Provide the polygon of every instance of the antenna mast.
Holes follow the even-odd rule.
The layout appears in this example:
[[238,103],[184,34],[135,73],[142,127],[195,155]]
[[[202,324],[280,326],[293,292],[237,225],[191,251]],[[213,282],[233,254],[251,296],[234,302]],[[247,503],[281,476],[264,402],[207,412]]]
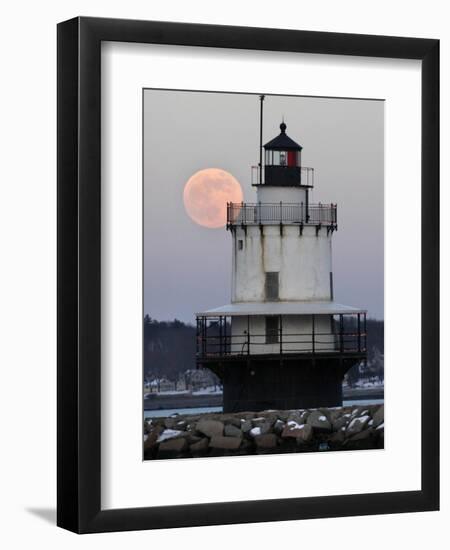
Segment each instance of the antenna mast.
[[262,169],[263,149],[262,141],[263,139],[263,103],[265,96],[266,95],[260,95],[260,152],[259,173],[259,184],[262,184]]

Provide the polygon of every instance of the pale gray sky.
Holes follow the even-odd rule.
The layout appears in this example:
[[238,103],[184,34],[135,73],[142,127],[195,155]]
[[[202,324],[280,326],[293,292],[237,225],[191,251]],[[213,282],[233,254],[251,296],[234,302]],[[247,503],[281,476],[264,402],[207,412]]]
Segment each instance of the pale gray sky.
[[[256,193],[251,184],[251,167],[259,161],[259,99],[257,95],[153,90],[144,90],[144,312],[159,320],[180,319],[187,322],[195,322],[195,312],[229,303],[231,290],[231,234],[224,229],[208,229],[195,224],[185,212],[182,193],[186,181],[198,170],[212,167],[221,168],[233,174],[241,184],[246,202],[254,202]],[[267,95],[264,104],[264,143],[278,135],[282,115],[287,125],[287,134],[302,146],[302,165],[315,168],[315,185],[310,202],[338,203],[338,231],[333,234],[333,271],[335,300],[344,304],[367,308],[370,317],[384,319],[384,102],[352,99],[314,98]]]

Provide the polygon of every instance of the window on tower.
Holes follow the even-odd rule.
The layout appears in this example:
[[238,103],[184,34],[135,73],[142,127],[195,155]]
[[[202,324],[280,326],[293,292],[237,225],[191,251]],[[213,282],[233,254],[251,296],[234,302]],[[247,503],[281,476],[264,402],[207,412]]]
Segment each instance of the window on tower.
[[238,242],[238,250],[243,250],[243,240],[239,239]]
[[279,272],[266,272],[265,277],[265,294],[266,300],[271,301],[275,301],[279,300]]
[[279,343],[279,320],[278,316],[265,316],[265,335],[267,344],[274,344]]

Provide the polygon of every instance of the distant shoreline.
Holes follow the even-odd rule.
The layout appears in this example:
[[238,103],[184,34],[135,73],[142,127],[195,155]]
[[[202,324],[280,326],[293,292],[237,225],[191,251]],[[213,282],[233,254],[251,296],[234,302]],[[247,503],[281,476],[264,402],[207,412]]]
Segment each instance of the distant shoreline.
[[[144,410],[160,410],[165,409],[188,408],[219,407],[222,405],[222,394],[200,395],[194,395],[184,394],[176,395],[172,394],[166,395],[151,394],[144,401]],[[384,399],[384,386],[371,388],[345,388],[343,394],[345,399],[359,400],[376,399]]]

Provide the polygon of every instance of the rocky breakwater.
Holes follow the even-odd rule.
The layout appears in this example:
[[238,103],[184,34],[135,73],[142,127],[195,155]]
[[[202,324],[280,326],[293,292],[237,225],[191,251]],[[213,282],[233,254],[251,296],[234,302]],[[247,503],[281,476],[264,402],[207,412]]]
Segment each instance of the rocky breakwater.
[[144,423],[144,459],[183,458],[295,452],[304,452],[350,450],[384,448],[384,405],[379,405],[366,406],[279,411],[247,412],[228,414],[177,415],[166,418],[147,419]]

